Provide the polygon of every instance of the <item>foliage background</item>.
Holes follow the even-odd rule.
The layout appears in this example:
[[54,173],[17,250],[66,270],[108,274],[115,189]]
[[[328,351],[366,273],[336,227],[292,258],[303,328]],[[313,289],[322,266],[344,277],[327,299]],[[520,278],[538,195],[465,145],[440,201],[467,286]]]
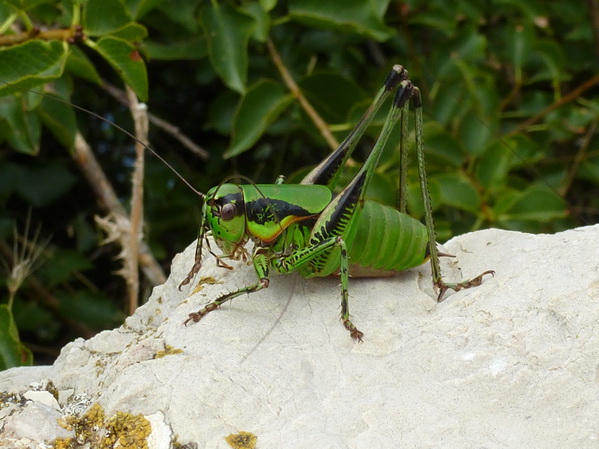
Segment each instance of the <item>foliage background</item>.
[[[137,158],[133,139],[94,116],[25,89],[56,96],[133,130],[123,86],[128,85],[155,115],[178,128],[167,132],[153,124],[148,137],[155,149],[201,192],[232,174],[242,174],[258,182],[273,182],[280,173],[296,180],[303,168],[317,163],[353,127],[394,62],[404,65],[423,92],[427,162],[439,241],[486,226],[535,232],[552,232],[597,221],[599,196],[598,80],[599,2],[520,0],[369,0],[208,1],[196,0],[8,0],[0,4],[0,82],[0,112],[0,253],[6,265],[0,279],[4,298],[0,310],[0,369],[30,362],[32,349],[38,363],[50,362],[66,342],[119,324],[127,313],[161,277],[148,275],[147,259],[141,257],[142,274],[137,285],[136,248],[126,245],[127,235],[115,217],[137,219],[136,202],[131,206],[131,171]],[[198,220],[197,197],[154,156],[145,161],[143,236],[148,245],[145,255],[167,272],[171,258],[194,239]],[[393,205],[397,186],[395,145],[389,145],[369,195]],[[105,236],[93,219],[111,213],[114,244],[100,245]],[[363,160],[385,118],[380,114],[354,159]],[[421,216],[415,168],[410,173],[410,208],[413,215]],[[199,145],[194,152],[174,137],[183,135]],[[78,131],[92,149],[85,154],[76,138]],[[322,119],[321,127],[306,111],[307,102]],[[110,187],[124,207],[111,203],[106,193]],[[127,282],[113,272],[123,271]],[[284,71],[298,84],[284,79]],[[103,171],[107,185],[98,180]]]

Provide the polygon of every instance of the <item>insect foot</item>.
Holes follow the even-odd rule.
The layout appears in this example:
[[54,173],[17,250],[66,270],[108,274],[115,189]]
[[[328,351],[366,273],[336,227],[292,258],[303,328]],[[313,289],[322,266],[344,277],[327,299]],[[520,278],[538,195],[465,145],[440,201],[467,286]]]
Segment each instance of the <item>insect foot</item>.
[[356,327],[350,320],[349,318],[342,318],[343,323],[345,328],[349,331],[352,338],[357,340],[359,343],[363,342],[363,336],[364,336],[363,332],[359,331]]
[[482,283],[484,276],[489,274],[494,277],[495,271],[491,270],[487,270],[478,276],[470,280],[465,281],[457,283],[446,283],[441,280],[435,284],[439,289],[439,293],[437,298],[437,302],[442,302],[444,299],[444,295],[447,291],[447,290],[451,289],[457,292],[461,290],[473,287],[480,286]]
[[195,322],[199,322],[202,318],[210,312],[216,310],[219,306],[220,305],[214,303],[210,303],[205,307],[197,312],[191,313],[188,315],[188,319],[182,324],[186,325],[191,321]]

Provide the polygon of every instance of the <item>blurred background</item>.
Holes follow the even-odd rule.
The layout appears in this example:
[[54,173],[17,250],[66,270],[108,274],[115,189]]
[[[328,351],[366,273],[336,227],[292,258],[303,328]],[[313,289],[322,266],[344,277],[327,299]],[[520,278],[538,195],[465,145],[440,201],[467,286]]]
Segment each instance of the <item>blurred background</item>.
[[[21,364],[51,363],[67,341],[119,325],[168,273],[171,258],[196,239],[200,199],[159,160],[147,151],[144,170],[132,180],[137,154],[133,138],[99,118],[105,118],[144,139],[143,129],[136,129],[128,104],[139,98],[151,113],[148,139],[159,154],[195,188],[204,192],[230,175],[241,174],[259,183],[271,183],[282,173],[292,182],[325,157],[354,126],[394,64],[402,64],[423,94],[425,151],[438,240],[444,241],[458,234],[491,227],[538,233],[558,231],[599,222],[599,87],[599,0],[492,0],[248,1],[164,0],[8,1],[0,2],[0,260],[0,369]],[[397,201],[399,131],[392,136],[369,192],[369,197],[390,205]],[[388,111],[384,105],[357,149],[343,182],[351,177],[372,146]],[[416,165],[409,170],[409,212],[421,218]]]

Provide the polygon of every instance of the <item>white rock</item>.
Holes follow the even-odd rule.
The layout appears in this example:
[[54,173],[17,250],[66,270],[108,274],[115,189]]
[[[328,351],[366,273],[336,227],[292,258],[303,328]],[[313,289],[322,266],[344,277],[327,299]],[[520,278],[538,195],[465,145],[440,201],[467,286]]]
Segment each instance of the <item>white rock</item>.
[[23,394],[23,397],[31,401],[40,403],[60,411],[60,406],[58,402],[50,392],[46,391],[32,391],[30,390]]
[[153,414],[144,417],[150,422],[151,428],[151,433],[148,439],[148,449],[170,449],[173,438],[173,433],[171,428],[166,421],[164,414],[159,411]]
[[71,438],[75,436],[74,431],[69,431],[58,425],[58,419],[62,416],[59,411],[40,402],[31,402],[24,406],[18,413],[14,413],[6,419],[2,426],[2,431],[0,434],[0,442],[2,438],[21,439],[26,439],[42,443],[49,443],[58,438]]
[[[366,334],[362,344],[354,343],[339,321],[339,280],[334,278],[305,280],[297,276],[273,276],[269,289],[232,301],[199,322],[183,326],[186,315],[220,294],[254,282],[253,268],[236,265],[235,272],[214,268],[214,261],[207,260],[199,277],[217,276],[223,283],[208,286],[189,299],[176,288],[191,266],[193,247],[174,260],[171,277],[121,328],[66,345],[54,366],[43,372],[59,388],[93,396],[106,408],[107,416],[122,410],[147,416],[161,411],[180,443],[193,442],[205,448],[230,448],[224,440],[228,434],[247,431],[257,435],[259,448],[360,448],[419,447],[552,448],[560,447],[597,448],[599,435],[599,271],[599,225],[551,235],[534,235],[495,230],[482,231],[457,237],[444,246],[456,259],[445,258],[446,280],[471,278],[488,269],[496,270],[495,278],[487,277],[480,287],[451,294],[440,305],[434,302],[428,265],[384,279],[351,279],[350,306],[354,323]],[[0,373],[0,390],[22,391],[17,377],[8,372]]]

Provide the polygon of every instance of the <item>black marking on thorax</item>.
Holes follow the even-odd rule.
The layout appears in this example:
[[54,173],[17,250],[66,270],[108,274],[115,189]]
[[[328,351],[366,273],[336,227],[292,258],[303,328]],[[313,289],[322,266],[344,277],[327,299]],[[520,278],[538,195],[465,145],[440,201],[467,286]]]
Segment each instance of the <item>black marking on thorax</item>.
[[288,216],[309,217],[314,215],[300,206],[281,200],[264,198],[260,198],[254,201],[246,202],[245,207],[248,221],[252,221],[261,225],[270,222],[279,222]]

